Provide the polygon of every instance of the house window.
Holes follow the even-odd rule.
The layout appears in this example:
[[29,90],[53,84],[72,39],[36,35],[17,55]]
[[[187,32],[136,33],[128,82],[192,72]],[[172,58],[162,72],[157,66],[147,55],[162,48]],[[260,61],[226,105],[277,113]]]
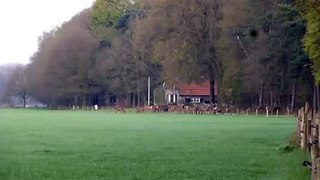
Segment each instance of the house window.
[[201,98],[192,98],[191,101],[191,103],[201,103]]
[[179,96],[175,95],[168,95],[168,103],[176,103],[177,101],[177,97]]

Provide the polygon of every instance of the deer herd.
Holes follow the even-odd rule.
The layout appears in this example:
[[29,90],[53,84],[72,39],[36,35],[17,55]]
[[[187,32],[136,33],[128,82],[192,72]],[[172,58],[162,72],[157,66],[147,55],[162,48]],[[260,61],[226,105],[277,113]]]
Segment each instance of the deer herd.
[[[174,104],[172,105],[157,105],[151,106],[137,107],[136,110],[137,113],[152,112],[167,112],[185,114],[210,114],[231,115],[233,111],[234,112],[238,114],[248,114],[254,112],[258,115],[259,114],[279,114],[280,109],[281,108],[277,106],[271,107],[266,107],[248,108],[244,110],[240,110],[235,108],[231,106],[223,105],[220,106],[215,104],[211,104],[183,105],[185,104],[178,105]],[[115,112],[121,112],[126,113],[126,111],[124,105],[116,105],[114,108]]]

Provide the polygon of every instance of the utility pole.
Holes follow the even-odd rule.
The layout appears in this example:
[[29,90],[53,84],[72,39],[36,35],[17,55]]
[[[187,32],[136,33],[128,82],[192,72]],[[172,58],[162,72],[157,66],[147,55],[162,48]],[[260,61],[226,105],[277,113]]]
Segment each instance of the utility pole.
[[151,89],[151,79],[149,75],[148,80],[148,106],[150,106],[150,101],[151,91],[150,93]]
[[153,92],[153,104],[155,107],[156,103],[156,89],[154,89]]

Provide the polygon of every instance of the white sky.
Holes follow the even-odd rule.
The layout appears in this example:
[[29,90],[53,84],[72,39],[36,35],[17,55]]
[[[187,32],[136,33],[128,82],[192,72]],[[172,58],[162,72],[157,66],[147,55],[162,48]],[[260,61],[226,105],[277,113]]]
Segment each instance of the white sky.
[[29,59],[37,49],[37,41],[39,36],[41,36],[44,31],[48,31],[68,20],[73,16],[82,10],[89,7],[93,4],[94,0],[0,0],[0,64],[15,63],[21,63],[25,64],[29,62]]

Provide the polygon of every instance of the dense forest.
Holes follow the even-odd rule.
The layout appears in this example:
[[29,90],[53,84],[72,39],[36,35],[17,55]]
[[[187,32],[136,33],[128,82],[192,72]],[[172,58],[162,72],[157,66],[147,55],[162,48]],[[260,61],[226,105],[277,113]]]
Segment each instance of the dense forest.
[[[116,99],[125,101],[128,106],[140,106],[145,103],[147,95],[147,77],[151,77],[151,82],[152,89],[162,87],[165,82],[167,88],[172,88],[177,81],[190,82],[201,82],[208,79],[211,85],[211,94],[218,91],[218,100],[212,94],[210,102],[231,103],[239,107],[278,106],[296,108],[306,101],[314,102],[315,107],[320,105],[319,90],[317,83],[320,79],[320,0],[263,0],[259,1],[251,0],[133,0],[97,0],[90,9],[86,9],[61,26],[43,34],[38,42],[39,46],[38,50],[31,59],[29,64],[14,71],[6,89],[7,94],[15,94],[25,98],[31,96],[52,107],[77,105],[82,106],[87,106],[95,104],[108,105]],[[216,81],[218,88],[213,88]]]

